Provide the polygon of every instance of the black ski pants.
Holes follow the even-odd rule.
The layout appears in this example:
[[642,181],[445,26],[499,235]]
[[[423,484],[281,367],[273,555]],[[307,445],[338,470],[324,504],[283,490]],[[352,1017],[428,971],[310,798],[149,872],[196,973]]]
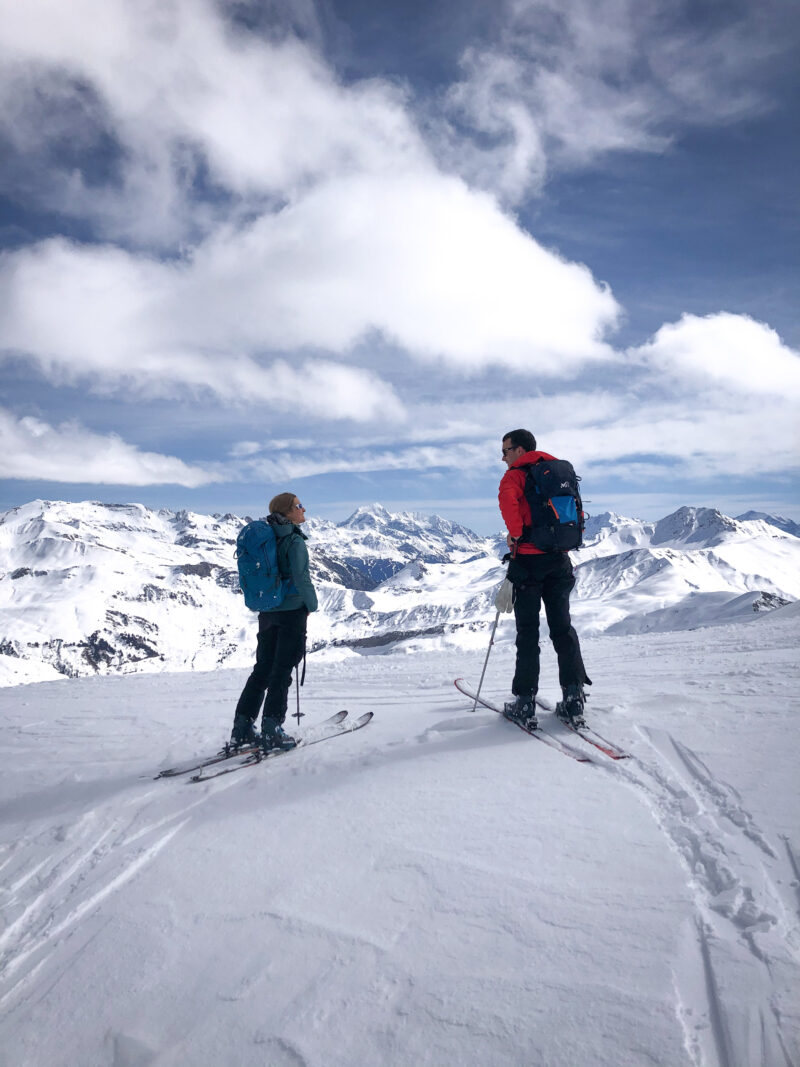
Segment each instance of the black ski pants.
[[516,556],[509,565],[508,576],[515,589],[514,609],[516,622],[516,668],[511,690],[514,695],[536,692],[538,688],[540,665],[539,624],[541,604],[544,604],[551,639],[557,655],[560,686],[590,683],[583,663],[578,636],[571,623],[569,600],[575,581],[571,560],[565,551],[544,554]]
[[257,719],[263,702],[263,718],[271,719],[280,725],[284,722],[287,710],[288,694],[293,668],[304,658],[308,609],[304,606],[299,608],[285,611],[260,612],[257,644],[256,663],[242,691],[236,709],[236,717],[242,716],[253,722]]

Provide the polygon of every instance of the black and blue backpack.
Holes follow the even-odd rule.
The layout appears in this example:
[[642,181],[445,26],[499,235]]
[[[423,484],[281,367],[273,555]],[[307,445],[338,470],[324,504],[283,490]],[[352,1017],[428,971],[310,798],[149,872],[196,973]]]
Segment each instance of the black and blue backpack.
[[526,471],[524,493],[531,512],[531,526],[524,526],[521,542],[529,543],[544,552],[573,550],[581,547],[585,520],[579,487],[580,479],[570,462],[565,460],[548,460],[541,458],[532,464],[519,466]]
[[274,530],[270,524],[262,519],[247,523],[238,534],[236,552],[240,586],[244,596],[246,606],[253,611],[267,611],[279,607],[287,596],[299,592],[292,580],[281,575],[278,563],[277,540]]

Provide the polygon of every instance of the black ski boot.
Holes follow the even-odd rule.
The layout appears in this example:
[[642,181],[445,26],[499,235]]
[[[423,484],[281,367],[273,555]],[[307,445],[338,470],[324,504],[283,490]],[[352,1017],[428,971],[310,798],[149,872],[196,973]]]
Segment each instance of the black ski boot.
[[265,753],[276,750],[287,751],[297,746],[297,740],[284,732],[282,725],[269,718],[262,718],[262,727],[261,745]]
[[556,716],[568,725],[577,728],[587,725],[583,713],[586,699],[582,684],[572,684],[562,687],[563,700],[556,705]]
[[260,746],[261,740],[253,725],[253,720],[238,714],[235,718],[230,740],[231,747],[237,748],[245,746]]
[[535,710],[535,694],[528,692],[516,696],[515,700],[504,705],[504,712],[506,716],[528,729],[534,730],[539,726]]

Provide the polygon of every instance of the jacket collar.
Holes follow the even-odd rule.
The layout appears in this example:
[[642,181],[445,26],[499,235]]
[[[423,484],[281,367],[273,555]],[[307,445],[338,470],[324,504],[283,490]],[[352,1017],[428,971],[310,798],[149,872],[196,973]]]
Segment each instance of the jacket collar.
[[267,517],[267,522],[273,527],[276,537],[281,538],[287,537],[296,532],[303,540],[307,540],[307,536],[303,532],[300,527],[284,516],[272,513]]
[[543,451],[536,450],[524,453],[518,460],[513,463],[509,469],[513,469],[518,467],[527,466],[536,463],[539,459],[550,460],[557,458]]

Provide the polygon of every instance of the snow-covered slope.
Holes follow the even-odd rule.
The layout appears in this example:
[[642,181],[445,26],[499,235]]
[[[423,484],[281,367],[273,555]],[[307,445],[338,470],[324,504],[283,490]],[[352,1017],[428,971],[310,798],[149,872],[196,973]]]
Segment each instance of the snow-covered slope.
[[[152,511],[142,506],[37,501],[0,516],[0,679],[6,684],[55,677],[130,670],[203,669],[251,662],[254,620],[240,596],[233,552],[236,536],[245,520],[232,515],[208,516],[188,512]],[[418,597],[384,596],[385,609],[376,610],[369,593],[410,564],[446,570],[478,557],[478,571],[493,573],[467,595],[467,613],[483,613],[499,562],[489,554],[492,542],[446,520],[409,514],[392,515],[379,505],[358,510],[342,525],[313,519],[308,523],[314,572],[322,603],[310,636],[312,648],[383,644],[414,634],[441,633],[445,621],[458,628],[465,613],[458,596],[447,596],[441,604],[417,604]],[[476,565],[468,565],[470,584],[476,576]]]
[[800,537],[800,524],[780,516],[773,516],[763,512],[753,511],[749,511],[736,517],[739,521],[757,520],[761,520],[767,523],[795,536]]
[[[746,622],[703,631],[588,638],[583,649],[594,682],[589,721],[633,753],[629,761],[578,763],[554,752],[488,711],[473,713],[451,683],[460,674],[476,683],[484,656],[456,650],[309,663],[304,725],[343,707],[376,713],[368,729],[202,785],[151,778],[157,768],[217,747],[229,729],[242,671],[74,679],[5,691],[0,712],[3,764],[0,788],[0,1062],[9,1067],[352,1067],[356,1065],[506,1067],[792,1067],[800,1062],[799,794],[797,789],[800,614],[797,603]],[[483,691],[499,700],[508,693],[514,645],[502,634],[490,662]],[[552,651],[544,648],[543,689],[553,699],[557,676]],[[418,580],[412,563],[393,588]]]
[[[150,510],[140,505],[73,504],[37,501],[0,515],[0,684],[97,673],[201,669],[246,665],[251,661],[254,625],[239,593],[233,550],[242,517]],[[382,650],[400,641],[408,652],[435,646],[479,647],[493,618],[492,595],[504,572],[497,538],[484,538],[436,516],[392,514],[378,504],[360,508],[342,524],[310,519],[307,530],[321,607],[309,626],[310,648],[326,656],[342,656],[345,649]],[[606,513],[588,521],[585,547],[573,555],[578,577],[574,614],[582,633],[670,630],[747,617],[800,597],[800,539],[764,519],[733,520],[712,509],[684,508],[654,524]]]
[[762,520],[736,521],[711,508],[682,508],[654,524],[625,519],[612,515],[599,517],[586,546],[578,555],[578,597],[575,603],[575,616],[584,632],[637,632],[678,629],[709,624],[772,609],[800,596],[800,539]]

